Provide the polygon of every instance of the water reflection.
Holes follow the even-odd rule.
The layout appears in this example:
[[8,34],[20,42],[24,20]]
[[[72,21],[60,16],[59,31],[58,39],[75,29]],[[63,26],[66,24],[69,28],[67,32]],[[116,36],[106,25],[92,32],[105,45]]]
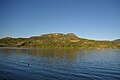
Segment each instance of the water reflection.
[[75,62],[78,55],[79,52],[80,54],[80,50],[66,49],[24,49],[20,48],[22,49],[18,48],[11,48],[13,49],[9,48],[5,48],[0,50],[5,53],[10,53],[7,55],[11,56],[9,55],[13,55],[17,53],[18,55],[23,54],[24,55],[28,55],[32,57],[44,58],[51,59],[66,60],[71,62]]

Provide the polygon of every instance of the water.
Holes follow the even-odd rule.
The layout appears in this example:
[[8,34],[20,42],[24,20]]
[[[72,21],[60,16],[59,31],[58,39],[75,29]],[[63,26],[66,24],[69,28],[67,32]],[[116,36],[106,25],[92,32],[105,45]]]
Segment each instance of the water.
[[0,48],[0,80],[120,80],[120,50],[86,50],[88,51],[82,50],[73,50],[67,49],[69,50],[59,49],[28,49],[10,48]]

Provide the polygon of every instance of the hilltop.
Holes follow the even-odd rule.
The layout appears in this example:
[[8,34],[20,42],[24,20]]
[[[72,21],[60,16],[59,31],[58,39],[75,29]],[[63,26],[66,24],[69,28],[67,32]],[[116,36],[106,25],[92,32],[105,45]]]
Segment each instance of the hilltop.
[[12,38],[8,37],[0,39],[0,47],[18,47],[33,48],[68,48],[72,49],[70,48],[85,49],[115,49],[120,48],[120,44],[113,41],[98,41],[86,39],[77,37],[75,34],[71,33],[66,34],[58,33],[52,33],[48,34],[44,34],[39,36],[33,36],[29,38]]

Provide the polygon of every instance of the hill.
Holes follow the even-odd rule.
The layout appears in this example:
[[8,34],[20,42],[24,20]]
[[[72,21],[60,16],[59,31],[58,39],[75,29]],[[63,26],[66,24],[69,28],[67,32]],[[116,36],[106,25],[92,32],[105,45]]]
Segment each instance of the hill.
[[120,48],[120,45],[119,44],[114,42],[115,41],[98,41],[86,39],[77,37],[75,34],[71,33],[66,34],[58,33],[52,33],[48,34],[44,34],[39,36],[35,36],[28,38],[12,38],[8,37],[0,39],[0,47],[18,47],[33,48],[68,48],[72,49],[70,48],[85,49],[115,49]]
[[115,39],[117,40],[113,40],[115,41],[113,42],[120,43],[120,39]]

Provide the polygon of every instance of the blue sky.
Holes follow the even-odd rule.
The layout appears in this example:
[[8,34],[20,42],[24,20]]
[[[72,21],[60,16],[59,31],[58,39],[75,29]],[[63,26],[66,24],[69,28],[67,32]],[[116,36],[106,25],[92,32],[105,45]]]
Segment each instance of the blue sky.
[[120,38],[120,0],[0,0],[0,38],[9,36],[10,37],[26,37],[35,36],[47,33],[74,33],[79,37],[91,39],[100,40],[113,40],[119,38]]

